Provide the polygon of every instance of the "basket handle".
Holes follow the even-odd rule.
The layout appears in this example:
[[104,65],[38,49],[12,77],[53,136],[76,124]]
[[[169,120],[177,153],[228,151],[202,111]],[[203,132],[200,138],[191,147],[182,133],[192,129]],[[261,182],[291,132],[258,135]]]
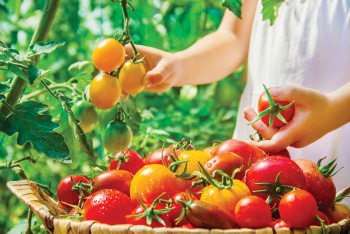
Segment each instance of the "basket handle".
[[[19,181],[11,181],[7,183],[7,186],[15,196],[16,196],[32,210],[35,214],[39,216],[46,229],[53,233],[54,226],[53,222],[54,218],[47,210],[44,205],[52,211],[57,212],[57,210],[51,205],[47,202],[43,200],[39,194],[37,184],[32,182],[28,180],[23,180]],[[58,203],[43,192],[42,193],[43,195],[54,204]]]

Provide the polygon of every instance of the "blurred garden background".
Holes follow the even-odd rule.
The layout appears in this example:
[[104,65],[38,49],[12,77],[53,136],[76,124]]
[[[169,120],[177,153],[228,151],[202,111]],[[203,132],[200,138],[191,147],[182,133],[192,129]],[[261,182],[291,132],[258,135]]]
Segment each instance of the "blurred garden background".
[[[213,141],[221,141],[231,138],[233,133],[239,98],[245,84],[244,68],[242,67],[235,73],[219,82],[208,85],[175,88],[160,94],[145,92],[133,96],[122,103],[131,117],[128,121],[133,131],[133,140],[131,148],[140,154],[144,152],[148,154],[157,149],[179,140],[184,137],[193,140],[193,145],[201,149],[211,146]],[[71,64],[81,61],[91,61],[92,52],[97,43],[103,39],[113,36],[116,30],[122,30],[123,24],[122,12],[119,3],[113,3],[108,0],[61,0],[59,9],[47,41],[65,42],[64,46],[47,55],[41,57],[38,67],[51,71],[49,77],[57,83],[65,82],[73,76],[67,69]],[[224,12],[220,0],[131,0],[136,12],[129,12],[131,20],[130,25],[131,34],[135,43],[174,52],[187,48],[205,35],[216,30],[219,25]],[[58,130],[65,138],[71,153],[72,163],[66,164],[42,156],[35,164],[20,162],[28,178],[42,184],[50,185],[54,193],[60,180],[70,174],[92,174],[90,167],[93,163],[107,165],[107,156],[112,154],[103,149],[100,143],[100,126],[96,127],[88,136],[93,141],[94,151],[98,159],[95,161],[85,155],[74,138],[73,130],[68,123],[68,116],[62,109],[61,103],[49,95],[43,94],[33,98],[50,106],[49,114],[53,116],[53,121],[61,125]],[[11,137],[0,132],[0,183],[0,234],[5,233],[18,234],[25,230],[28,211],[27,206],[21,203],[6,187],[6,182],[21,179],[15,173],[3,167],[7,162],[29,156],[36,158],[40,156],[30,143],[20,146],[16,145],[17,133]],[[27,50],[29,43],[41,16],[45,0],[0,0],[0,40],[24,54]],[[32,233],[46,233],[39,219],[36,215],[32,221]],[[10,82],[15,75],[0,70],[0,82]],[[85,86],[94,78],[91,74],[87,74],[83,82],[76,84],[83,92]],[[100,122],[107,121],[114,112],[108,111],[99,111]],[[40,85],[36,88],[28,86],[22,98],[27,98],[36,90],[44,88]]]

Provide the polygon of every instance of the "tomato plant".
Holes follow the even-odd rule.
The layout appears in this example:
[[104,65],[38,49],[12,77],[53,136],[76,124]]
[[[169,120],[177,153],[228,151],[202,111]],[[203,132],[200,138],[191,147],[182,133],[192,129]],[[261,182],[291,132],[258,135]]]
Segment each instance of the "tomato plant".
[[100,70],[107,73],[108,72],[112,72],[119,68],[124,62],[125,60],[125,49],[123,45],[115,39],[109,38],[100,42],[94,49],[92,57],[94,65]]
[[120,83],[118,79],[119,78],[117,78],[105,73],[101,73],[96,76],[92,81],[90,85],[89,92],[89,96],[94,106],[100,109],[109,109],[115,106],[119,102],[121,95],[122,91]]
[[289,192],[283,196],[280,202],[279,206],[279,210],[281,218],[282,219],[293,227],[296,228],[302,228],[307,227],[311,225],[315,219],[317,212],[317,205],[315,200],[313,196],[308,192],[300,189]]
[[138,153],[134,151],[129,149],[125,149],[125,150],[119,152],[114,155],[115,160],[111,160],[109,170],[116,170],[114,169],[125,170],[131,172],[132,174],[136,174],[138,170],[140,170],[145,164],[142,158]]
[[137,94],[141,92],[142,92],[145,87],[143,83],[143,77],[145,76],[146,72],[145,68],[143,64],[144,63],[134,63],[134,62],[130,60],[126,62],[125,63],[120,71],[119,76],[120,83],[122,87],[122,90],[129,94]]
[[294,114],[295,108],[294,102],[291,103],[286,101],[277,101],[273,99],[265,85],[264,86],[265,92],[263,92],[259,98],[258,103],[258,109],[259,113],[257,117],[252,121],[248,123],[251,124],[256,122],[261,119],[265,124],[271,127],[281,127],[288,123],[287,122],[291,120]]
[[72,182],[72,178],[75,183],[77,183],[81,182],[86,184],[90,184],[90,181],[84,177],[79,175],[70,175],[61,180],[57,188],[57,194],[58,200],[63,204],[61,205],[66,205],[63,203],[66,203],[72,205],[77,205],[79,201],[79,198],[78,191],[73,191],[72,189],[74,184]]
[[106,125],[102,133],[102,143],[105,148],[109,151],[115,153],[130,147],[132,140],[132,132],[129,126],[124,123],[124,122],[117,120],[115,120]]
[[115,189],[120,191],[124,193],[129,196],[130,194],[130,187],[133,176],[129,171],[121,170],[111,170],[102,173],[95,177],[93,181],[92,188],[93,186],[93,193],[105,189]]
[[84,217],[84,221],[89,220],[107,224],[111,225],[122,224],[126,223],[126,215],[130,214],[134,207],[134,205],[131,200],[127,195],[120,191],[113,189],[105,189],[97,192],[88,197],[84,205],[83,209]]
[[235,220],[238,225],[242,228],[249,228],[256,229],[270,226],[272,222],[272,216],[271,211],[269,206],[264,199],[256,196],[250,195],[252,196],[247,196],[238,201],[235,207]]
[[[94,105],[89,102],[85,101],[82,100],[73,105],[72,110],[75,118],[80,121],[79,125],[81,129],[82,129],[84,133],[87,133],[93,130],[97,124],[98,116],[98,114],[94,107]],[[69,118],[70,125],[72,126],[71,120]]]

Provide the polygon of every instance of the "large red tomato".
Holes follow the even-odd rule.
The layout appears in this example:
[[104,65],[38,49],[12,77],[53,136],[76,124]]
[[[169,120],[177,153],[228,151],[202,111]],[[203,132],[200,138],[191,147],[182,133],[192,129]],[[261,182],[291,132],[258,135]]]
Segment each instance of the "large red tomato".
[[121,224],[125,224],[126,216],[132,212],[134,205],[130,198],[125,194],[120,191],[113,189],[105,189],[97,192],[93,194],[88,198],[84,204],[83,210],[84,214],[84,221],[91,220],[111,225]]
[[120,164],[119,170],[125,170],[131,172],[132,174],[136,174],[138,170],[139,170],[144,166],[144,162],[141,156],[136,152],[132,150],[126,149],[123,151],[121,151],[115,154],[115,156],[116,160],[111,160],[109,170],[113,170],[117,169],[119,162]]
[[65,206],[64,202],[73,205],[77,205],[79,201],[78,191],[72,191],[73,184],[72,183],[71,178],[72,178],[74,182],[79,183],[81,180],[81,182],[86,184],[90,184],[90,181],[84,177],[79,175],[70,175],[72,176],[68,176],[61,180],[58,186],[57,191],[57,196],[60,203]]
[[264,151],[258,148],[243,141],[242,141],[235,139],[230,139],[221,143],[217,148],[214,155],[218,155],[222,153],[231,152],[236,154],[240,156],[244,159],[244,166],[243,170],[237,173],[235,177],[235,179],[242,179],[244,176],[245,172],[249,167],[249,161],[253,164],[257,161],[262,158],[264,158],[267,156]]
[[159,149],[153,152],[147,156],[144,160],[144,161],[146,165],[151,164],[158,164],[163,165],[162,156],[167,166],[169,166],[171,163],[172,162],[169,157],[169,154],[172,154],[174,157],[174,153],[176,153],[177,156],[179,156],[183,150],[174,150],[176,151],[174,152],[173,148],[165,148],[163,149]]
[[131,172],[124,170],[111,170],[103,173],[95,177],[94,181],[93,182],[93,193],[105,189],[115,189],[120,191],[124,193],[129,196],[130,192],[130,186],[133,176]]

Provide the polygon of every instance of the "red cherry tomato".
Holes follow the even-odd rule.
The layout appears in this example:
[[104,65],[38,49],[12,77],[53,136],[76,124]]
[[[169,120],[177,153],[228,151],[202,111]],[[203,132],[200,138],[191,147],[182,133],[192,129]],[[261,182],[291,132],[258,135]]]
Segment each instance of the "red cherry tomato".
[[[173,155],[174,155],[174,151],[173,148],[165,148],[163,149],[159,149],[153,152],[146,157],[144,161],[146,165],[151,164],[158,164],[163,165],[162,156],[163,156],[165,162],[168,167],[171,163],[171,162],[169,158],[169,153]],[[183,150],[175,150],[176,155],[179,156]]]
[[95,177],[94,181],[93,182],[93,193],[105,189],[115,189],[120,191],[124,193],[129,196],[130,192],[130,186],[133,175],[129,171],[121,170],[111,170],[103,173]]
[[77,192],[76,191],[72,191],[73,184],[72,183],[71,178],[77,183],[81,182],[86,184],[90,184],[90,181],[84,177],[79,175],[70,175],[72,176],[68,176],[61,180],[58,186],[57,190],[57,194],[58,200],[62,203],[63,207],[67,207],[64,203],[70,204],[73,205],[77,205],[79,201],[79,197]]
[[84,221],[91,220],[111,225],[121,224],[125,224],[126,220],[126,215],[128,215],[133,211],[134,205],[129,197],[125,194],[120,191],[113,189],[105,189],[95,193],[88,197],[85,203],[83,208],[84,216]]
[[116,40],[111,38],[109,38],[100,42],[95,48],[92,56],[94,65],[100,70],[104,72],[111,72],[116,70],[124,63],[125,59],[125,49],[123,45]]
[[248,228],[255,229],[267,227],[271,226],[272,220],[272,216],[270,208],[266,201],[259,197],[251,195],[244,197],[236,204],[235,209],[235,220],[238,225],[242,228]]
[[313,222],[316,216],[317,212],[317,204],[315,199],[310,193],[305,190],[295,190],[288,193],[283,196],[280,202],[279,206],[279,210],[281,218],[291,225],[291,227],[298,228],[302,228],[310,226]]
[[116,170],[120,161],[120,165],[119,170],[125,170],[131,172],[132,174],[136,174],[138,170],[140,170],[145,164],[141,156],[136,152],[132,150],[127,149],[119,152],[114,155],[114,157],[119,160],[111,160],[109,170]]
[[[190,201],[191,197],[189,193],[187,191],[185,192],[181,192],[177,194],[172,197],[173,202],[172,203],[171,208],[174,208],[168,214],[171,222],[174,227],[180,227],[185,225],[188,224],[188,220],[186,219],[186,215],[176,226],[176,219],[181,215],[183,208],[183,206],[177,201],[185,201],[185,197],[187,201]],[[197,201],[196,196],[195,198],[192,194],[192,199]]]
[[[317,212],[317,216],[322,219],[325,225],[329,225],[330,223],[328,217],[322,212],[318,210]],[[315,218],[315,219],[311,225],[317,226],[321,226],[321,222]]]

